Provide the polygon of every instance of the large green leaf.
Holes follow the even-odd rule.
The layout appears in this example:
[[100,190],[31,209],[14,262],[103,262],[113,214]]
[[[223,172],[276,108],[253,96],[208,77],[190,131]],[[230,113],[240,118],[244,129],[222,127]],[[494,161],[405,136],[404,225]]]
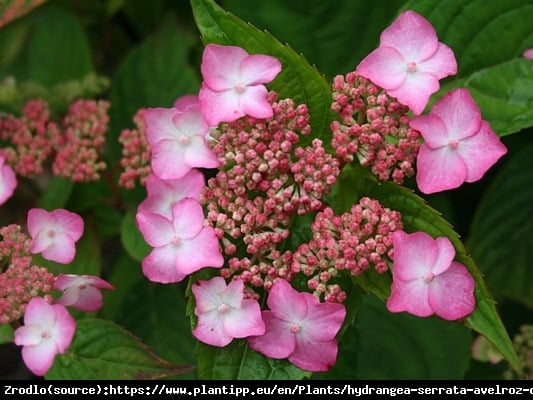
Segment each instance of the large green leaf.
[[110,110],[111,123],[110,138],[114,144],[111,150],[115,160],[120,158],[122,149],[118,142],[118,136],[122,130],[133,125],[132,118],[138,109],[148,107],[170,107],[177,98],[183,95],[196,93],[200,86],[197,71],[190,66],[189,59],[189,52],[194,41],[186,34],[180,30],[172,19],[166,19],[161,25],[160,29],[129,53],[117,69],[112,81],[110,98],[112,106]]
[[[402,215],[402,221],[407,232],[424,231],[435,237],[444,236],[448,237],[454,245],[456,252],[455,260],[465,265],[476,281],[475,296],[477,304],[474,312],[465,321],[466,325],[472,329],[487,337],[516,369],[520,369],[518,360],[509,337],[497,311],[493,299],[486,286],[481,272],[473,260],[468,254],[460,238],[447,221],[442,218],[439,213],[427,205],[425,201],[410,190],[390,182],[384,182],[377,184],[376,180],[367,170],[345,166],[338,181],[339,189],[336,203],[334,205],[338,212],[345,212],[364,195],[379,200],[383,206],[399,211]],[[383,291],[374,293],[383,298]],[[367,288],[372,291],[373,285]],[[384,275],[383,279],[388,279]]]
[[511,156],[503,166],[487,190],[478,207],[471,226],[467,244],[474,258],[486,275],[487,284],[496,297],[508,297],[533,307],[533,271],[530,266],[533,255],[533,191],[529,189],[533,178],[533,145],[530,144]]
[[453,87],[463,86],[467,87],[480,107],[483,116],[499,135],[514,133],[533,124],[533,93],[532,86],[533,74],[531,61],[521,60],[523,51],[533,45],[533,3],[529,0],[515,0],[487,2],[483,0],[449,0],[445,1],[433,0],[411,0],[404,5],[403,9],[411,9],[426,17],[434,26],[441,41],[451,47],[456,56],[458,64],[458,74],[443,81],[443,89],[434,98],[438,98]]
[[151,247],[147,244],[137,226],[136,223],[134,210],[129,210],[123,218],[121,225],[121,240],[124,247],[127,252],[134,260],[141,261],[149,254]]
[[[278,93],[280,98],[292,98],[297,104],[304,103],[308,106],[311,118],[311,125],[314,138],[329,136],[329,126],[331,119],[330,105],[332,101],[330,86],[323,76],[302,57],[288,46],[284,46],[275,38],[267,32],[260,31],[254,27],[222,9],[211,0],[191,0],[194,15],[204,43],[213,43],[240,46],[250,53],[257,53],[270,55],[280,60],[283,69],[273,82],[267,86]],[[301,137],[301,143],[305,145],[312,139],[308,137]]]
[[301,379],[312,376],[311,374],[298,368],[291,364],[286,360],[276,360],[268,358],[250,349],[245,340],[234,340],[229,346],[218,348],[199,343],[196,349],[196,353],[198,364],[198,374],[200,379],[219,380],[292,380]]
[[77,322],[76,332],[73,341],[64,355],[57,355],[53,366],[46,375],[47,379],[107,380],[142,379],[156,379],[184,373],[191,370],[191,366],[185,365],[175,365],[160,358],[136,337],[127,331],[112,322],[98,319],[85,319]]
[[471,340],[472,336],[470,331],[461,325],[453,324],[434,317],[428,318],[419,318],[405,313],[393,314],[388,312],[383,302],[372,296],[365,296],[359,313],[354,325],[349,328],[339,343],[339,353],[336,365],[327,373],[313,375],[318,379],[379,379],[386,380],[409,379],[462,379],[469,365]]
[[338,74],[344,74],[355,69],[358,62],[374,49],[378,42],[382,27],[388,25],[402,2],[398,0],[355,1],[351,0],[326,1],[320,0],[271,0],[267,2],[260,0],[251,0],[244,2],[240,0],[223,0],[223,7],[245,21],[250,22],[259,28],[269,30],[281,43],[289,43],[297,51],[305,55],[309,62],[316,65],[320,72],[331,78]]

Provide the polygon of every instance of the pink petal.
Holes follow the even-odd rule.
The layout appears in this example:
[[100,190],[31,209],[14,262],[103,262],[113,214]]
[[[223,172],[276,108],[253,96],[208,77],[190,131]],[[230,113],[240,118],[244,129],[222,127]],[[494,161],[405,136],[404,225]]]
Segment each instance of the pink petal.
[[166,246],[153,249],[149,255],[143,259],[142,268],[144,274],[151,282],[166,283],[173,283],[182,281],[187,275],[177,269],[176,262],[176,250],[175,246],[170,244]]
[[181,96],[173,103],[173,108],[180,112],[184,112],[185,110],[191,106],[194,106],[199,104],[199,102],[198,95],[183,95],[185,96]]
[[301,293],[309,296],[305,296],[308,306],[308,313],[305,319],[302,323],[302,329],[297,335],[297,342],[301,339],[307,338],[311,342],[325,342],[333,340],[343,324],[346,314],[345,308],[342,304],[330,303],[320,303],[316,296],[309,293]]
[[273,116],[272,106],[267,99],[268,92],[266,88],[262,86],[255,86],[247,87],[245,91],[241,97],[240,102],[243,112],[247,115],[256,118],[267,119]]
[[413,11],[409,10],[400,14],[394,22],[387,28],[382,33],[380,37],[380,46],[389,46],[397,49],[402,55],[407,62],[411,61],[418,62],[426,59],[430,57],[436,52],[438,44],[438,39],[434,28],[425,18]]
[[216,156],[213,152],[207,145],[205,136],[195,135],[191,137],[190,136],[190,140],[185,149],[184,160],[186,164],[192,167],[205,168],[216,168],[220,166],[220,162]]
[[171,140],[175,139],[177,134],[176,131],[177,129],[173,119],[177,114],[181,114],[175,108],[147,108],[144,113],[144,117],[146,126],[146,131],[147,139],[150,145],[154,145],[162,140]]
[[210,345],[218,347],[223,347],[227,345],[232,341],[234,337],[227,333],[224,328],[223,321],[224,315],[215,309],[206,313],[203,313],[199,316],[197,325],[192,332],[195,337],[199,340]]
[[290,322],[298,322],[306,318],[308,311],[308,302],[303,294],[297,291],[286,281],[282,279],[277,279],[272,286],[267,299],[268,306],[274,315],[279,319]]
[[435,275],[438,275],[446,271],[450,266],[456,254],[455,249],[452,244],[448,237],[439,237],[434,239],[434,243],[437,249],[437,257],[434,262],[431,268],[431,272]]
[[166,139],[158,142],[152,146],[151,165],[154,174],[161,179],[177,179],[182,177],[191,170],[191,166],[185,162],[185,147],[178,140],[166,140]]
[[464,161],[467,169],[465,182],[474,182],[482,178],[485,173],[505,154],[507,153],[507,149],[494,132],[486,121],[482,121],[480,130],[474,135],[462,140],[459,145],[457,150]]
[[296,344],[296,339],[294,334],[290,330],[290,325],[288,322],[278,319],[272,312],[267,310],[262,312],[262,318],[266,327],[265,333],[261,336],[256,336],[248,337],[248,345],[254,350],[268,357],[276,359],[284,359],[291,355],[294,351]]
[[243,110],[240,107],[240,95],[233,89],[217,92],[213,90],[204,84],[200,89],[199,96],[201,108],[205,119],[210,126],[216,126],[221,122],[231,122],[245,115]]
[[13,194],[17,186],[17,182],[15,173],[11,166],[7,164],[4,164],[4,158],[0,156],[0,205],[4,204]]
[[433,74],[419,71],[416,71],[411,73],[407,73],[405,80],[402,85],[397,88],[391,89],[386,92],[391,96],[396,97],[399,102],[409,107],[416,116],[422,113],[428,102],[431,95],[439,90],[439,81]]
[[40,253],[45,259],[57,262],[57,263],[68,264],[74,260],[76,252],[75,243],[65,236],[56,235],[55,240],[47,247]]
[[192,239],[197,236],[204,226],[205,217],[204,216],[203,209],[198,200],[188,197],[186,197],[177,202],[172,209],[173,220],[173,230],[176,236],[181,240]]
[[67,349],[72,341],[75,332],[76,326],[75,320],[71,316],[64,306],[57,304],[50,306],[53,307],[56,314],[56,320],[55,325],[52,330],[52,336],[55,342],[59,353],[64,353]]
[[43,209],[37,208],[33,208],[28,211],[27,220],[27,227],[29,232],[32,237],[36,236],[41,230],[47,227],[55,222],[53,216],[47,211]]
[[42,342],[42,329],[40,325],[34,324],[29,325],[25,325],[21,326],[15,330],[14,335],[14,343],[19,346],[33,346],[37,345]]
[[27,368],[36,376],[44,376],[48,370],[52,367],[55,357],[58,352],[56,345],[52,340],[46,340],[35,346],[25,346],[22,350],[22,358]]
[[437,51],[429,58],[421,60],[417,63],[417,71],[428,73],[430,73],[440,80],[446,77],[457,73],[457,63],[453,51],[449,47],[444,44],[439,42],[438,44]]
[[533,48],[529,48],[531,49],[526,49],[522,54],[523,57],[527,59],[533,59]]
[[74,308],[87,312],[96,312],[103,306],[103,297],[100,290],[92,286],[86,286],[85,288],[73,287],[67,288],[59,299],[55,302],[64,306],[71,306]]
[[183,113],[176,113],[173,118],[176,129],[176,133],[175,137],[178,138],[183,135],[192,136],[198,135],[203,137],[209,130],[209,126],[205,120],[201,111],[199,100],[197,104],[190,104]]
[[447,138],[459,141],[460,140],[471,136],[479,131],[481,123],[481,114],[477,105],[467,89],[453,89],[435,103],[431,110],[431,115],[437,115],[446,127],[447,134]]
[[[198,281],[192,285],[192,291],[194,295],[196,303],[195,314],[197,316],[217,308],[221,303],[221,294],[227,287],[224,279],[220,276],[216,276],[207,281]],[[241,290],[241,296],[243,296],[243,292]]]
[[457,262],[453,262],[450,268],[445,272],[437,276],[431,284],[428,292],[430,305],[436,314],[442,318],[448,320],[454,320],[465,317],[474,311],[475,307],[475,299],[474,295],[475,281],[468,271],[465,266]]
[[393,260],[393,275],[395,280],[409,281],[419,279],[429,272],[437,259],[438,255],[438,248],[434,239],[429,235],[424,232],[417,232],[409,234],[399,230],[392,233],[394,253]]
[[267,83],[271,82],[278,74],[281,70],[282,66],[278,59],[266,55],[256,54],[245,57],[240,67],[242,81],[246,86]]
[[427,146],[432,149],[436,149],[448,145],[450,142],[449,132],[440,117],[431,113],[430,114],[413,117],[410,121],[410,126],[420,132]]
[[63,209],[57,209],[52,211],[58,227],[62,233],[69,236],[72,241],[78,241],[81,237],[83,235],[84,225],[83,219],[77,214]]
[[338,351],[338,346],[335,340],[316,342],[305,342],[298,340],[294,351],[288,358],[289,361],[298,367],[307,371],[315,372],[326,371],[331,367],[335,365]]
[[421,278],[411,281],[404,281],[397,279],[393,277],[393,282],[391,288],[391,294],[387,302],[387,309],[391,312],[407,312],[420,317],[426,317],[433,314],[433,310],[429,303],[428,296],[429,285]]
[[223,303],[233,308],[241,308],[244,296],[244,282],[240,279],[233,279],[227,286],[220,294],[220,298]]
[[24,325],[30,325],[35,324],[40,326],[47,327],[51,328],[55,323],[56,319],[56,314],[53,307],[41,297],[32,298],[26,307],[24,315]]
[[220,249],[219,243],[213,228],[209,227],[204,227],[198,235],[192,239],[182,240],[181,244],[176,247],[176,266],[181,273],[188,274],[195,272],[205,267],[221,268],[224,263],[224,259]]
[[436,149],[432,149],[422,143],[417,158],[417,173],[416,180],[418,187],[422,193],[428,194],[456,188],[463,184],[467,175],[467,167],[459,152],[447,146]]
[[215,91],[221,91],[231,89],[241,79],[240,74],[240,68],[242,61],[249,55],[244,49],[234,46],[225,46],[213,44],[208,44],[205,48],[202,56],[201,71],[205,84]]
[[407,75],[406,62],[400,53],[394,47],[382,46],[373,51],[363,59],[357,67],[356,72],[361,76],[368,79],[378,86],[388,90],[397,88],[401,86],[405,80]]
[[174,238],[175,234],[173,223],[161,215],[153,213],[138,212],[136,215],[136,219],[137,225],[145,240],[151,247],[159,247],[167,245]]
[[261,335],[265,333],[265,324],[262,319],[260,306],[257,300],[249,299],[242,300],[242,306],[239,308],[231,308],[224,316],[223,325],[226,332],[231,336],[235,338],[244,338],[250,336]]

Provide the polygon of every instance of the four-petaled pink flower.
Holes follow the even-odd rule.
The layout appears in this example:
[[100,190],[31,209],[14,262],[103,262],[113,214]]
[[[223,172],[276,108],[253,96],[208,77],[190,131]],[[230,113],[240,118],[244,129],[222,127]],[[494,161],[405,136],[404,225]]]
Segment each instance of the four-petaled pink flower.
[[265,331],[265,325],[261,317],[261,312],[259,304],[256,299],[244,299],[244,282],[239,279],[232,280],[227,286],[223,277],[215,277],[207,281],[199,281],[192,285],[192,289],[196,302],[195,314],[198,318],[197,324],[192,333],[199,340],[210,345],[220,347],[226,346],[235,338],[242,338],[254,335],[262,335]]
[[25,364],[35,375],[42,376],[51,368],[56,354],[63,354],[71,343],[75,330],[75,322],[63,305],[58,304],[52,305],[48,304],[43,298],[35,297],[27,305],[24,316],[24,325],[16,329],[14,333],[14,341],[16,345],[23,346],[22,355]]
[[148,256],[143,260],[142,265],[143,272],[148,279],[154,282],[165,283],[179,282],[188,275],[204,267],[214,267],[219,268],[223,265],[224,261],[215,231],[212,227],[204,226],[204,217],[202,207],[196,199],[188,197],[176,203],[172,210],[172,219],[170,220],[159,214],[144,212],[138,212],[136,216],[137,224],[147,243],[154,248]]
[[54,289],[63,291],[63,295],[54,302],[65,306],[69,306],[87,312],[93,312],[97,311],[102,307],[103,303],[102,289],[114,290],[114,287],[106,281],[96,276],[84,275],[61,274],[56,277],[54,285]]
[[206,140],[210,128],[201,113],[199,104],[190,103],[181,111],[174,108],[150,108],[145,111],[145,118],[147,138],[152,150],[151,166],[154,174],[161,179],[176,179],[182,177],[193,168],[199,167],[208,168],[217,168],[221,163],[207,145]]
[[0,205],[4,204],[13,194],[17,184],[16,176],[14,171],[10,165],[5,163],[4,157],[0,156]]
[[140,203],[138,208],[139,212],[147,212],[156,213],[164,216],[169,219],[172,219],[172,208],[178,201],[186,197],[190,197],[199,200],[201,191],[205,186],[205,180],[203,175],[198,169],[191,169],[187,174],[180,178],[171,180],[162,180],[158,178],[153,174],[148,175],[146,182],[147,198]]
[[82,218],[77,214],[64,209],[57,209],[50,212],[43,209],[35,208],[29,210],[28,214],[27,223],[28,230],[32,238],[29,249],[30,253],[41,253],[45,259],[54,261],[59,263],[68,264],[74,259],[76,251],[75,244],[81,237],[84,229],[84,223]]
[[270,118],[273,114],[272,107],[267,98],[267,90],[264,84],[271,82],[281,70],[281,64],[277,59],[270,56],[258,54],[250,55],[240,47],[209,44],[204,49],[201,66],[201,72],[204,80],[199,93],[200,104],[205,118],[209,125],[216,126],[221,122],[231,122],[245,115],[257,118]]
[[405,11],[387,28],[381,34],[379,47],[362,60],[356,70],[358,74],[370,80],[387,91],[390,96],[397,98],[399,102],[408,106],[416,114],[420,114],[428,103],[429,97],[440,88],[439,80],[457,72],[457,64],[452,50],[447,46],[439,41],[434,28],[426,19],[413,11]]
[[446,320],[454,320],[465,317],[474,311],[475,305],[474,289],[475,283],[473,278],[465,266],[453,260],[455,256],[455,250],[448,237],[441,237],[434,239],[425,232],[416,232],[409,235],[403,231],[395,231],[392,236],[394,252],[393,261],[393,280],[390,297],[387,302],[387,307],[390,312],[400,312],[405,311],[420,317],[425,317],[435,314]]
[[262,318],[266,325],[265,335],[249,337],[248,342],[251,348],[271,358],[280,359],[286,358],[295,365],[305,370],[312,371],[325,371],[335,364],[338,348],[335,338],[344,320],[346,313],[344,306],[337,303],[320,303],[319,299],[310,293],[301,293],[292,288],[287,281],[280,279],[275,281],[268,295],[267,303],[270,310],[262,311]]
[[491,128],[487,122],[482,120],[480,111],[467,89],[462,88],[450,91],[445,96],[435,103],[429,114],[413,118],[410,123],[411,127],[421,132],[425,142],[420,148],[417,160],[417,183],[420,190],[427,194],[460,187],[464,182],[473,182],[479,180],[496,161],[507,152],[506,148]]

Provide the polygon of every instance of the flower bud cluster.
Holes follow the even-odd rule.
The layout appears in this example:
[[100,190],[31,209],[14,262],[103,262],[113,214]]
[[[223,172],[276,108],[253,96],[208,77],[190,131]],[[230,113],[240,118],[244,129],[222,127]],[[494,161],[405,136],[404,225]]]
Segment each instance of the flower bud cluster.
[[409,126],[408,107],[399,103],[395,98],[389,96],[385,91],[354,72],[350,72],[345,76],[337,75],[333,81],[333,101],[331,109],[341,117],[340,121],[331,122],[332,140],[332,146],[335,150],[338,157],[349,164],[354,161],[356,157],[361,165],[370,169],[373,174],[382,180],[392,180],[399,184],[403,183],[404,178],[414,176],[414,165],[420,144],[420,133]]

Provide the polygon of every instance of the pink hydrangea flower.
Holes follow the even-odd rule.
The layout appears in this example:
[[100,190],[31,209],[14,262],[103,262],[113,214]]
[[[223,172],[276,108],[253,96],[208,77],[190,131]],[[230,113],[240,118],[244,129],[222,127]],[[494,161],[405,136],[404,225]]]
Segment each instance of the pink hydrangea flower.
[[420,190],[427,194],[455,188],[466,182],[478,181],[493,164],[508,151],[487,122],[482,120],[480,111],[467,89],[461,88],[450,91],[435,104],[429,114],[412,118],[410,126],[421,132],[425,142],[420,148],[417,160],[417,183]]
[[420,114],[428,103],[429,97],[440,88],[439,80],[457,72],[457,64],[452,50],[447,46],[439,41],[435,29],[426,19],[413,11],[404,11],[388,28],[381,33],[379,47],[362,60],[356,70],[358,74],[370,80],[387,91],[390,96],[397,98],[399,102],[410,107],[415,114]]
[[4,204],[13,194],[15,189],[17,186],[17,182],[15,173],[11,166],[5,163],[4,157],[0,156],[0,205]]
[[273,284],[268,296],[267,303],[270,310],[262,311],[262,317],[266,325],[265,335],[249,337],[248,342],[251,348],[271,358],[280,359],[286,358],[295,365],[305,370],[312,371],[325,371],[335,364],[338,348],[335,338],[344,320],[346,313],[344,306],[337,303],[320,303],[317,297],[309,293],[301,293],[292,288],[287,281],[280,279]]
[[61,274],[56,277],[54,285],[54,289],[63,291],[63,295],[54,302],[65,306],[69,306],[87,312],[94,312],[99,310],[103,304],[103,297],[100,289],[114,290],[114,287],[106,281],[96,276],[65,274]]
[[244,282],[239,279],[232,280],[227,286],[223,277],[215,277],[207,281],[198,281],[191,287],[196,301],[195,314],[198,318],[197,326],[192,331],[194,336],[201,341],[210,345],[220,347],[226,346],[235,338],[242,338],[254,335],[262,335],[265,331],[265,325],[261,317],[261,312],[259,304],[256,299],[244,299]]
[[270,56],[257,54],[249,55],[243,48],[232,46],[223,46],[209,43],[204,50],[201,66],[201,70],[204,81],[199,93],[200,104],[205,118],[209,125],[216,126],[221,122],[231,122],[245,115],[257,118],[270,118],[273,114],[272,107],[267,98],[267,90],[264,84],[271,82],[281,70],[281,63],[276,59]]
[[41,253],[45,259],[65,264],[71,263],[75,256],[76,251],[75,244],[82,236],[84,228],[84,220],[77,214],[64,209],[57,209],[50,212],[43,209],[35,208],[28,211],[27,227],[32,238],[29,249],[30,253]]
[[63,354],[71,343],[75,330],[75,322],[63,305],[58,304],[52,305],[48,304],[45,300],[39,297],[35,297],[28,303],[24,317],[24,325],[16,329],[14,333],[14,341],[16,345],[23,346],[22,355],[25,364],[35,375],[42,376],[51,368],[56,354]]
[[181,112],[184,112],[188,107],[193,106],[199,105],[199,99],[198,95],[183,95],[176,99],[172,107]]
[[523,55],[523,57],[527,59],[532,59],[533,61],[533,48],[529,48],[524,51],[522,55]]
[[209,132],[209,127],[202,115],[199,104],[191,104],[182,111],[172,108],[150,108],[145,111],[145,118],[147,138],[152,149],[151,164],[154,174],[161,179],[176,179],[182,177],[193,168],[199,167],[208,168],[216,168],[220,164],[218,159],[206,144],[206,137]]
[[164,216],[169,219],[172,219],[172,208],[178,201],[186,197],[190,197],[196,199],[200,199],[200,194],[205,185],[205,180],[203,175],[198,169],[192,169],[181,178],[169,180],[162,180],[153,174],[148,175],[146,183],[147,198],[139,204],[139,212],[147,212],[156,213]]
[[147,212],[138,212],[136,217],[138,226],[147,243],[154,248],[142,263],[143,272],[148,279],[154,282],[165,283],[179,282],[188,275],[204,267],[214,267],[219,268],[223,265],[224,261],[214,228],[204,226],[204,217],[202,207],[196,199],[187,197],[175,204],[172,210],[172,219],[170,220],[161,215]]
[[387,307],[390,312],[400,312],[405,311],[420,317],[425,317],[435,314],[446,320],[455,320],[466,316],[473,312],[475,305],[474,289],[475,283],[473,278],[465,266],[453,260],[455,256],[455,250],[448,237],[441,237],[434,239],[425,232],[416,232],[409,235],[403,231],[395,231],[392,236],[394,249],[393,266],[393,280],[390,297],[387,302]]

